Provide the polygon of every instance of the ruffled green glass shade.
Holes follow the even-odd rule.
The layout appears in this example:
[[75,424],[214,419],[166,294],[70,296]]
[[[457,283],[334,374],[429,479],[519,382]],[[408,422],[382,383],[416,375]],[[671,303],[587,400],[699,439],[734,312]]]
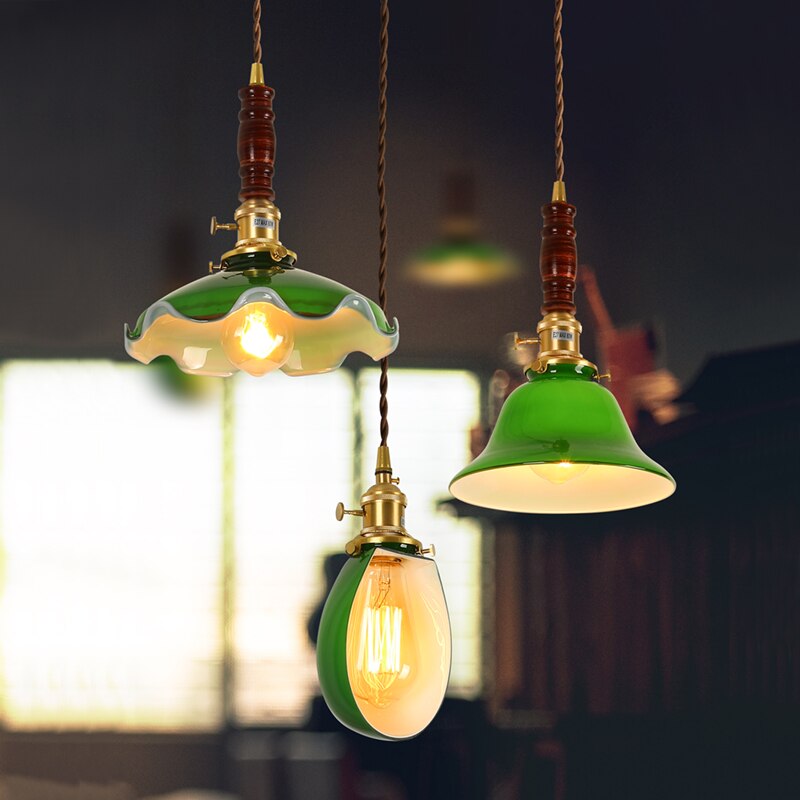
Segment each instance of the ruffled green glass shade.
[[511,254],[504,250],[491,244],[469,238],[453,238],[433,245],[417,253],[408,267],[408,276],[420,283],[444,288],[453,287],[477,287],[501,282],[517,276],[519,272],[519,264]]
[[125,344],[128,354],[145,364],[162,355],[170,356],[185,373],[226,377],[241,369],[257,376],[277,368],[292,376],[325,372],[338,368],[349,353],[359,351],[377,360],[393,352],[398,342],[398,322],[389,323],[380,308],[368,298],[335,281],[294,267],[291,255],[275,262],[268,253],[262,252],[231,257],[225,270],[201,278],[171,293],[152,305],[140,316],[134,329],[125,328]]
[[331,590],[322,613],[317,644],[317,667],[322,694],[333,715],[346,727],[368,737],[385,740],[408,739],[420,733],[433,719],[441,705],[448,684],[451,661],[451,636],[446,603],[436,564],[430,559],[409,553],[406,546],[366,547],[345,564]]
[[596,371],[588,366],[573,364],[548,365],[544,374],[528,373],[529,382],[516,389],[506,400],[486,448],[480,455],[453,478],[449,489],[456,498],[475,505],[515,512],[548,513],[582,513],[612,511],[644,505],[664,499],[675,491],[675,481],[666,470],[642,452],[636,443],[614,396],[596,381]]

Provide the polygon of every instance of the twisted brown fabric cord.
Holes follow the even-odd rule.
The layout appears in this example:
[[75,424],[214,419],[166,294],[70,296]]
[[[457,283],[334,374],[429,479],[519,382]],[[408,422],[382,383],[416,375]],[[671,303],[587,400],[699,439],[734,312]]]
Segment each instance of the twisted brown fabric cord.
[[261,35],[261,0],[254,0],[253,13],[253,59],[254,63],[261,63],[262,58]]
[[555,65],[555,83],[556,105],[555,134],[555,164],[556,180],[563,181],[564,175],[563,144],[562,136],[563,132],[564,99],[563,94],[563,64],[561,27],[562,29],[562,14],[563,0],[555,0],[554,31]]
[[[388,239],[385,176],[387,118],[388,58],[388,33],[389,13],[388,0],[381,0],[380,11],[381,24],[380,29],[379,92],[378,157],[378,178],[377,182],[380,238],[378,279],[379,283],[379,304],[385,315],[387,310],[387,267]],[[380,437],[382,446],[386,446],[389,432],[388,415],[388,358],[383,358],[380,363]]]

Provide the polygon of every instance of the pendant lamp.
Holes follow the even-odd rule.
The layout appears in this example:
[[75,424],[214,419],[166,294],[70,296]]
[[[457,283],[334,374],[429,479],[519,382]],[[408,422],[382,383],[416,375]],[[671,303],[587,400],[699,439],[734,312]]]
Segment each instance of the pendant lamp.
[[423,249],[412,258],[407,271],[409,278],[417,283],[435,288],[450,289],[480,288],[507,281],[518,276],[520,271],[519,266],[513,255],[483,238],[479,219],[476,210],[474,175],[464,171],[450,172],[446,177],[444,187],[444,212],[441,224],[441,235],[438,241]]
[[232,223],[220,224],[212,217],[211,232],[236,231],[236,245],[223,254],[218,265],[209,264],[210,274],[172,292],[144,310],[133,329],[125,328],[125,348],[132,357],[146,364],[159,356],[170,356],[185,373],[228,377],[240,369],[256,377],[278,369],[292,376],[326,372],[338,368],[349,353],[360,351],[377,360],[391,353],[398,344],[397,320],[390,324],[377,304],[342,284],[296,267],[297,255],[281,243],[279,236],[280,211],[274,203],[273,179],[275,148],[273,90],[265,85],[261,54],[260,0],[255,0],[253,15],[254,55],[249,84],[240,90],[238,149],[241,182],[240,201]]
[[538,356],[525,370],[527,382],[510,394],[503,407],[485,450],[451,480],[450,491],[458,499],[479,506],[507,511],[552,514],[602,512],[641,506],[665,499],[676,490],[673,477],[639,448],[612,393],[600,384],[598,368],[580,353],[581,324],[575,317],[574,293],[578,268],[574,221],[576,209],[566,201],[563,153],[562,0],[556,0],[554,22],[556,81],[555,169],[556,175],[551,202],[542,207],[543,224],[540,264],[544,300],[536,337],[516,341],[539,344]]
[[[335,513],[340,522],[346,514],[363,518],[361,532],[344,547],[350,557],[335,582],[323,608],[317,642],[317,666],[322,695],[335,717],[345,726],[368,737],[384,740],[404,740],[419,734],[434,718],[443,700],[449,678],[451,659],[451,632],[445,598],[432,548],[423,549],[421,542],[409,534],[405,526],[406,497],[393,476],[388,442],[388,358],[381,359],[380,396],[380,436],[374,483],[361,497],[360,509],[346,510],[340,502]],[[379,139],[378,185],[380,224],[379,292],[381,308],[386,310],[387,218],[384,183],[389,2],[381,0]]]

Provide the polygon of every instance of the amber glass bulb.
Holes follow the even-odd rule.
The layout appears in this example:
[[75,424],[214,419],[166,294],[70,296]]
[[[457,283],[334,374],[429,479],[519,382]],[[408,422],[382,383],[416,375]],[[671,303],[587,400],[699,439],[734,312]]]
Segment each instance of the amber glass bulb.
[[561,462],[530,465],[531,470],[537,475],[555,485],[559,485],[575,479],[586,473],[590,466],[587,464],[578,464],[567,461],[559,461]]
[[283,366],[292,353],[294,342],[288,318],[286,314],[267,303],[251,303],[231,315],[226,326],[223,342],[225,352],[230,361],[239,368],[255,376],[260,376]]
[[418,677],[419,667],[419,643],[414,635],[409,593],[404,567],[401,558],[381,555],[372,559],[356,596],[351,614],[353,622],[348,632],[347,659],[350,682],[356,696],[377,708],[385,708],[393,702],[402,700],[402,696]]

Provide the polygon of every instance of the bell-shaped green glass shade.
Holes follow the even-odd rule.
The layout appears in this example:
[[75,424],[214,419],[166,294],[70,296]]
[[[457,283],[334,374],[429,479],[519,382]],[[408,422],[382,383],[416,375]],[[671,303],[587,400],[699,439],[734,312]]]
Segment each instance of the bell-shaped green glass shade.
[[666,470],[643,453],[636,443],[614,396],[596,381],[596,371],[587,366],[561,364],[549,366],[544,374],[529,373],[529,382],[517,388],[506,400],[486,448],[476,459],[455,476],[449,489],[456,498],[475,505],[507,511],[537,513],[582,513],[611,511],[640,506],[662,500],[675,492],[675,481]]
[[519,273],[519,265],[511,254],[491,244],[467,238],[462,239],[454,238],[435,244],[417,253],[409,265],[408,276],[420,283],[443,288],[478,287],[501,282],[516,277]]
[[451,635],[447,607],[436,564],[430,559],[403,551],[403,546],[368,547],[346,563],[333,586],[322,612],[317,645],[317,666],[322,693],[331,711],[344,726],[369,737],[386,740],[408,739],[420,733],[433,719],[442,703],[449,679],[451,660]]
[[145,364],[162,355],[170,356],[185,373],[226,377],[240,369],[257,376],[278,368],[288,375],[308,375],[337,369],[347,355],[358,350],[377,360],[393,352],[399,342],[397,320],[390,325],[381,309],[372,301],[337,282],[293,267],[291,256],[277,263],[265,252],[232,257],[226,269],[193,282],[173,292],[149,307],[140,317],[134,329],[125,328],[125,344],[128,354]]

